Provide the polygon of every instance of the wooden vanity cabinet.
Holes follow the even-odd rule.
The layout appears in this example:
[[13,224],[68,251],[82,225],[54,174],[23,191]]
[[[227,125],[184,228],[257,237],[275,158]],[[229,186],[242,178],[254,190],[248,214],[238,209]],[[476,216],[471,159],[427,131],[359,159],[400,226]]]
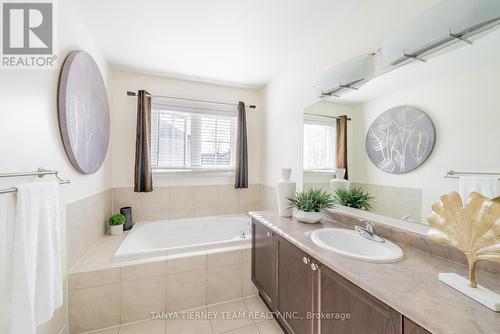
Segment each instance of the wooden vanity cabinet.
[[404,317],[403,320],[403,333],[406,334],[431,334],[431,332],[430,332],[416,324],[416,323],[409,319]]
[[274,236],[270,229],[259,223],[254,220],[252,222],[252,249],[251,272],[252,281],[256,286],[260,294],[269,307],[273,308],[276,282],[275,267],[275,263]]
[[313,263],[309,255],[298,248],[283,238],[276,236],[276,240],[277,272],[277,290],[275,307],[281,324],[288,334],[314,334],[313,321],[309,315],[313,310],[313,304],[315,299],[314,292],[314,273],[309,266]]
[[[259,290],[260,295],[271,309],[278,314],[278,321],[287,334],[430,334],[426,330],[403,316],[398,312],[321,263],[282,237],[274,233],[262,224],[253,219],[252,262],[252,280]],[[349,313],[351,319],[347,319]]]
[[[402,333],[402,318],[401,314],[369,294],[324,265],[319,264],[317,269],[320,291],[317,292],[319,307],[319,313],[325,317],[319,319],[319,333],[324,334],[332,334],[330,333],[343,334],[361,333],[370,334],[397,334]],[[345,319],[348,315],[351,319]],[[327,316],[331,316],[329,320]]]

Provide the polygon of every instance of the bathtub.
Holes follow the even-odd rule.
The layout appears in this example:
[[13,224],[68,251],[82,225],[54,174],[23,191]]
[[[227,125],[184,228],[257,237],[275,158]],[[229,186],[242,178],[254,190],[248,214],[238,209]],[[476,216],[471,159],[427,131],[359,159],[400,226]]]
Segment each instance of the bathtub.
[[250,245],[251,231],[250,218],[245,215],[227,215],[196,218],[164,220],[149,221],[136,223],[115,253],[112,260],[116,262],[164,255],[231,246]]

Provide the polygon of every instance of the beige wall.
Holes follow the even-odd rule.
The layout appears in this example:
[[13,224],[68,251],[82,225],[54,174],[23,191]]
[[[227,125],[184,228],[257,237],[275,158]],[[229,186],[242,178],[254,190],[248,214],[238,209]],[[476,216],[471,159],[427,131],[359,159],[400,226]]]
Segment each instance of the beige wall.
[[[152,94],[204,100],[228,103],[236,103],[243,100],[246,105],[257,105],[256,109],[247,108],[248,155],[249,159],[249,183],[257,183],[260,178],[259,170],[261,153],[261,121],[263,110],[263,104],[261,100],[261,92],[257,90],[239,88],[174,79],[149,75],[145,75],[113,70],[112,75],[111,95],[112,117],[112,136],[111,149],[113,153],[113,187],[131,187],[133,183],[133,175],[135,144],[136,110],[137,99],[126,95],[127,90],[136,91],[143,88]],[[173,186],[211,184],[232,184],[234,180],[234,173],[175,173],[173,174],[155,174],[154,179],[155,186]]]

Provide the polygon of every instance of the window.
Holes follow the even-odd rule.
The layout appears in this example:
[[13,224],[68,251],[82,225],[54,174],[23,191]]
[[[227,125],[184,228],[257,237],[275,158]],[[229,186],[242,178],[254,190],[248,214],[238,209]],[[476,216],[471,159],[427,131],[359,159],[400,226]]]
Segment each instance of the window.
[[236,107],[216,104],[210,104],[198,102],[187,102],[179,100],[154,98],[152,102],[152,170],[227,170],[235,168],[237,111]]
[[336,123],[334,119],[325,117],[306,115],[304,122],[304,170],[332,170],[336,169]]

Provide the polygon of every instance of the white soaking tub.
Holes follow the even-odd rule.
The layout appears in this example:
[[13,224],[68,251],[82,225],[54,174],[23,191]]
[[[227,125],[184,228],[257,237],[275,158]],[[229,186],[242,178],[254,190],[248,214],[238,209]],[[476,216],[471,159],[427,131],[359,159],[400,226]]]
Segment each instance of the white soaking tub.
[[251,238],[251,219],[245,215],[228,215],[226,216],[218,216],[195,218],[149,221],[136,223],[116,252],[113,257],[113,262],[165,255],[175,253],[180,253],[206,249],[243,245],[249,245]]

